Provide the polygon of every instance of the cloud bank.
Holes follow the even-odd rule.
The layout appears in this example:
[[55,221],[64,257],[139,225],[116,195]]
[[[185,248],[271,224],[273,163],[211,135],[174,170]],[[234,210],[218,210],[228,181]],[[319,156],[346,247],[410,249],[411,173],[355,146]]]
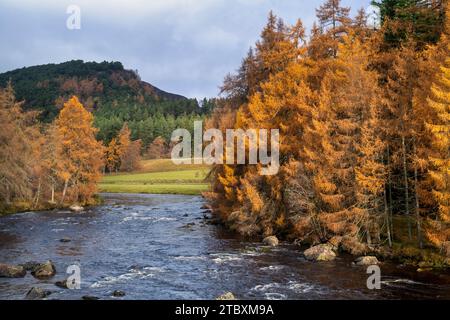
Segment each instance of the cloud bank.
[[[3,44],[0,53],[0,72],[37,64],[56,63],[74,59],[82,59],[86,61],[121,61],[127,69],[137,69],[142,79],[166,91],[199,98],[216,96],[223,78],[227,73],[236,69],[249,48],[258,38],[261,30],[265,23],[269,9],[292,24],[297,18],[301,18],[307,27],[311,26],[315,18],[315,9],[322,4],[322,0],[143,0],[60,1],[3,0],[0,3],[0,34]],[[81,30],[66,29],[67,7],[72,4],[77,5],[81,8]],[[342,0],[343,4],[352,7],[354,11],[362,7],[367,8],[371,0],[346,1]]]

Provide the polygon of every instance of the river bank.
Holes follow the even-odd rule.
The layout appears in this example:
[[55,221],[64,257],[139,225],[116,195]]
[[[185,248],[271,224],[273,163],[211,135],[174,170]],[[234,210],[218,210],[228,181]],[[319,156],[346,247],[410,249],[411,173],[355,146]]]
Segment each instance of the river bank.
[[[0,299],[22,299],[33,286],[52,293],[46,299],[80,299],[84,296],[105,299],[213,299],[226,292],[231,292],[240,299],[450,299],[450,274],[437,270],[417,272],[416,268],[384,261],[380,263],[382,290],[369,290],[366,284],[367,278],[366,267],[352,264],[354,257],[344,253],[339,254],[332,262],[314,262],[306,259],[301,248],[288,242],[281,241],[278,246],[272,247],[258,240],[244,239],[213,223],[203,208],[205,201],[197,196],[165,195],[103,194],[104,205],[89,208],[81,215],[65,210],[21,213],[0,218],[0,262],[11,264],[20,264],[30,261],[53,261],[57,274],[50,279],[39,280],[28,274],[24,278],[12,279],[0,278]],[[67,277],[66,271],[69,265],[79,264],[81,272],[81,290],[71,290],[58,287],[55,283]],[[124,292],[124,296],[113,296],[116,290]]]

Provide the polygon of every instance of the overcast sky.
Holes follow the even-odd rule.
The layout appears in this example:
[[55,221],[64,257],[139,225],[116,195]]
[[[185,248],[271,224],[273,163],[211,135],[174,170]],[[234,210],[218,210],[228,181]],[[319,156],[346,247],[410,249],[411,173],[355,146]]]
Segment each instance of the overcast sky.
[[[212,97],[218,95],[218,88],[224,76],[238,67],[242,58],[257,39],[271,9],[289,23],[293,23],[297,18],[301,18],[307,27],[311,26],[315,18],[315,8],[319,7],[324,0],[126,0],[79,0],[0,0],[0,35],[2,42],[0,53],[0,72],[37,64],[56,63],[74,59],[81,59],[87,61],[121,61],[127,69],[137,69],[142,79],[158,87],[163,90],[191,97]],[[66,26],[66,21],[69,16],[66,12],[67,7],[72,4],[78,5],[81,10],[81,30],[69,30]],[[368,8],[371,0],[341,0],[344,5],[351,6],[354,12],[361,7]]]

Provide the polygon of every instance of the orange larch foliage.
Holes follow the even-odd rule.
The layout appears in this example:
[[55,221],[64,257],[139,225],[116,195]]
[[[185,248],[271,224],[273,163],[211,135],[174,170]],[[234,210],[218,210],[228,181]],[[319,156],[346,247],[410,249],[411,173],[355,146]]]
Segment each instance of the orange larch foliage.
[[91,113],[87,111],[75,96],[74,96],[66,102],[55,122],[57,139],[56,151],[58,161],[56,170],[59,178],[64,182],[64,186],[61,199],[61,203],[67,199],[84,203],[90,200],[97,190],[97,184],[101,177],[101,169],[103,165],[103,147],[101,143],[96,140],[95,135],[97,131],[93,126],[93,117]]

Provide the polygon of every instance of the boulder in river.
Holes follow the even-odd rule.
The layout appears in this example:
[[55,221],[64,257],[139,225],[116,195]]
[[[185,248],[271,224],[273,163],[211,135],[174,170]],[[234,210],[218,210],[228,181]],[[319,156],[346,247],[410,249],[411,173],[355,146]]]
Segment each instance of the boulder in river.
[[115,297],[122,297],[126,295],[125,292],[124,292],[120,290],[116,290],[111,294]]
[[327,244],[321,244],[312,247],[304,251],[304,255],[307,260],[316,261],[331,261],[335,259],[336,255],[331,246]]
[[81,206],[77,205],[73,205],[69,207],[70,210],[74,212],[80,212],[84,211],[84,208]]
[[67,283],[67,279],[63,279],[65,280],[57,281],[55,282],[55,286],[65,289],[67,289],[68,288]]
[[364,256],[356,258],[353,263],[356,265],[363,266],[376,265],[380,264],[379,263],[378,259],[374,256]]
[[47,262],[40,264],[34,268],[34,269],[31,273],[35,278],[40,279],[45,279],[50,278],[54,276],[56,272],[56,270],[53,264],[49,259]]
[[263,242],[264,244],[275,247],[276,246],[279,244],[279,241],[277,237],[275,236],[269,236],[265,238],[264,237]]
[[72,239],[65,237],[59,240],[59,241],[63,243],[67,243],[72,241],[70,240]]
[[0,264],[0,277],[11,278],[21,278],[25,276],[26,274],[26,270],[23,266],[17,265]]
[[23,268],[27,271],[33,271],[36,267],[40,265],[40,263],[35,261],[29,261],[23,264],[20,264],[20,266],[25,267]]
[[82,298],[80,299],[85,300],[97,300],[101,299],[99,297],[86,295],[87,296],[82,296]]
[[43,290],[42,288],[34,287],[32,287],[27,293],[25,297],[26,300],[34,300],[43,299],[50,295],[52,293],[49,291]]
[[227,292],[217,297],[216,300],[237,300],[233,293],[231,292]]

